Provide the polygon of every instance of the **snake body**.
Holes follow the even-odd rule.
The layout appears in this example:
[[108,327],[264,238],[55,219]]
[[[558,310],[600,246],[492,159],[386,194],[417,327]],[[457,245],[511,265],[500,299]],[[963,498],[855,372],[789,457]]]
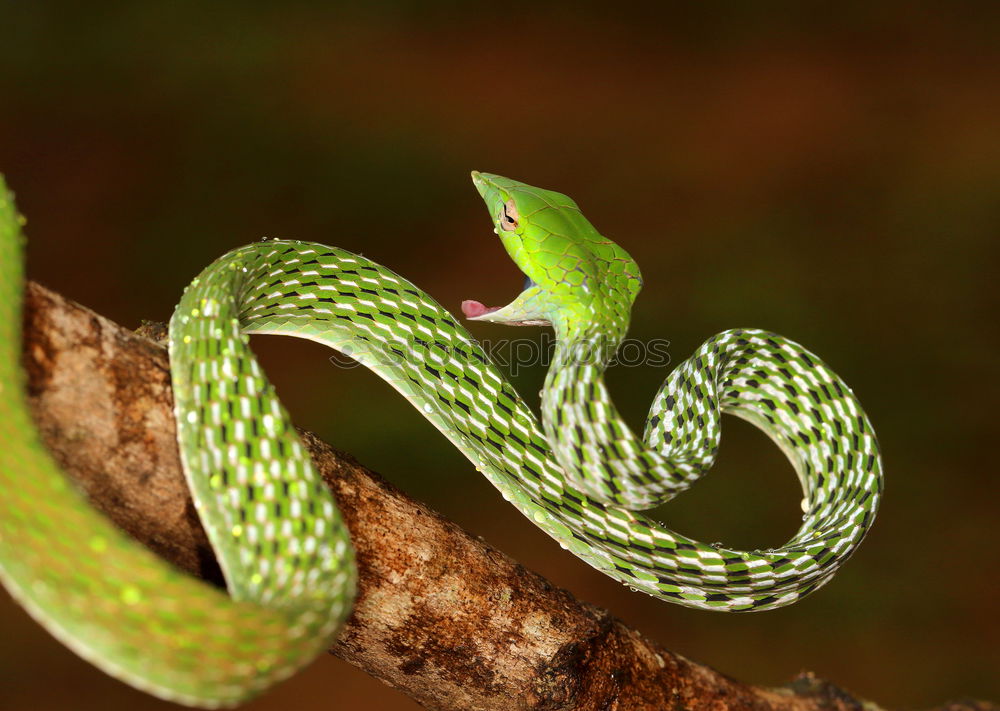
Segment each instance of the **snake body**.
[[[192,495],[225,575],[229,594],[178,572],[112,526],[77,493],[41,444],[26,405],[20,350],[22,263],[19,219],[9,195],[0,183],[0,578],[14,597],[57,638],[110,674],[166,699],[207,707],[237,704],[295,671],[326,648],[352,607],[356,574],[348,532],[281,405],[247,345],[248,333],[282,334],[311,339],[339,350],[378,373],[459,448],[514,506],[572,553],[635,590],[690,607],[728,611],[764,610],[789,604],[823,585],[858,546],[875,518],[882,487],[881,464],[873,429],[851,390],[817,356],[781,336],[755,329],[735,329],[713,336],[672,372],[655,398],[641,439],[618,417],[602,376],[625,331],[642,276],[627,252],[597,232],[568,197],[494,175],[472,174],[506,250],[528,277],[526,288],[509,306],[491,310],[472,300],[462,305],[467,318],[513,324],[551,324],[557,335],[557,350],[543,390],[541,423],[465,328],[426,293],[385,267],[342,249],[302,241],[270,240],[233,250],[205,269],[186,290],[170,322],[169,340],[180,452]],[[747,552],[692,540],[639,513],[685,489],[710,467],[717,450],[723,411],[757,424],[789,457],[803,486],[803,523],[794,537],[780,548]]]

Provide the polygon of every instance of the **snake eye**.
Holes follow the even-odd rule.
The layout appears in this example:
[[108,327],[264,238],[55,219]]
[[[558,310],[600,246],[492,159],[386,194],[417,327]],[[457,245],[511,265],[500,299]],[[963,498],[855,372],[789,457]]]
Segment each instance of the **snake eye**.
[[498,217],[501,228],[506,231],[512,231],[517,230],[519,215],[514,201],[510,198],[503,206]]

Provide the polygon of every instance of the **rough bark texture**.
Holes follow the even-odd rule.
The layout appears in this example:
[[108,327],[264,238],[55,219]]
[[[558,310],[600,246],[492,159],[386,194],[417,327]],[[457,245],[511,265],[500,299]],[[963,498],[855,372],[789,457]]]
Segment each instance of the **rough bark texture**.
[[[495,709],[579,710],[616,709],[733,709],[844,710],[876,707],[807,674],[778,690],[744,684],[666,650],[599,608],[581,602],[406,495],[309,433],[303,433],[305,442],[343,510],[357,550],[360,569],[359,596],[351,618],[331,651],[430,708],[460,711]],[[175,443],[168,358],[164,348],[32,283],[26,293],[24,361],[30,377],[30,397],[39,428],[56,459],[109,517],[162,556],[194,574],[220,583],[221,575],[184,484]],[[998,711],[995,705],[973,701],[948,704],[941,709]]]

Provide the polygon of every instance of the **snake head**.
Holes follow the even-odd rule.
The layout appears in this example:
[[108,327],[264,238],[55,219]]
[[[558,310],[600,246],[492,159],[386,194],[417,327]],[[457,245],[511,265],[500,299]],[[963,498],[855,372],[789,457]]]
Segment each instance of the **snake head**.
[[570,197],[556,192],[533,187],[509,178],[473,171],[472,179],[488,207],[497,233],[509,255],[526,276],[525,288],[513,302],[504,307],[487,307],[475,300],[462,303],[463,314],[471,320],[486,321],[515,325],[552,325],[562,334],[595,322],[610,325],[622,334],[627,328],[631,306],[642,285],[639,268],[625,250],[598,233]]

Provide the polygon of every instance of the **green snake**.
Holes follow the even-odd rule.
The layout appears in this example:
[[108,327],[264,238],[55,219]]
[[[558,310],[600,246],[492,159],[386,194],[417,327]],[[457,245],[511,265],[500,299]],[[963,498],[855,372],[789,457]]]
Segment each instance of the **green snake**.
[[[643,283],[639,268],[624,249],[599,234],[569,197],[478,171],[472,180],[485,201],[503,246],[527,278],[524,291],[502,309],[467,300],[461,308],[470,320],[552,326],[557,344],[542,394],[540,421],[465,328],[430,296],[397,274],[357,254],[315,243],[281,240],[259,242],[229,252],[205,269],[186,289],[169,324],[169,347],[180,453],[190,491],[226,578],[226,592],[179,572],[108,523],[74,488],[40,442],[27,407],[20,357],[23,263],[20,218],[4,185],[0,181],[0,579],[15,598],[56,637],[99,668],[141,689],[176,702],[209,707],[238,704],[297,670],[326,648],[352,608],[356,575],[349,533],[275,393],[248,346],[248,334],[281,334],[310,339],[340,350],[380,375],[442,432],[515,507],[573,554],[634,590],[690,607],[727,611],[765,610],[790,604],[826,583],[863,540],[877,511],[882,488],[881,462],[874,431],[852,391],[817,357],[793,341],[759,329],[734,329],[713,336],[674,369],[654,399],[641,439],[620,418],[602,377],[628,327],[631,307]],[[747,552],[692,540],[639,513],[682,492],[710,468],[718,448],[723,411],[761,427],[791,460],[804,491],[802,524],[795,536],[780,548]]]

